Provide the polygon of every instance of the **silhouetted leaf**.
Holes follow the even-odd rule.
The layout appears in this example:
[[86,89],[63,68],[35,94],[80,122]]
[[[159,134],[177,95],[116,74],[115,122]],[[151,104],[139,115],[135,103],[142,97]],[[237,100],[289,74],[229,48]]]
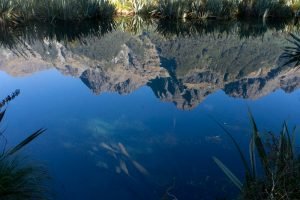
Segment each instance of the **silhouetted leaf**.
[[1,112],[0,113],[0,122],[1,122],[5,114],[6,110],[5,110]]
[[214,161],[225,174],[236,186],[239,190],[242,190],[243,185],[239,179],[223,164],[220,160],[215,157],[213,157],[213,159]]
[[212,117],[211,117],[215,122],[229,137],[232,141],[239,153],[240,157],[247,172],[251,177],[251,172],[245,157],[238,143],[237,142],[228,130],[220,123]]
[[252,172],[253,179],[257,178],[256,177],[256,165],[255,150],[255,144],[253,136],[250,141],[249,147],[249,151],[250,161]]
[[262,141],[260,137],[256,123],[250,110],[249,111],[249,115],[252,126],[253,136],[252,136],[254,140],[255,145],[264,169],[266,174],[268,175],[270,173],[269,170],[269,164],[267,155]]
[[6,153],[6,156],[9,156],[14,154],[24,147],[25,146],[32,141],[41,134],[47,130],[45,129],[39,129],[24,140],[16,146],[10,150]]

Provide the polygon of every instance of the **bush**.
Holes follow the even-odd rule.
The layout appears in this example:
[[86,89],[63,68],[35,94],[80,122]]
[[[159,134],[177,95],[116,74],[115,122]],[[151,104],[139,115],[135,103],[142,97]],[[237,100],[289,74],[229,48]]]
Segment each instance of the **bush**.
[[114,6],[105,0],[46,0],[42,1],[38,0],[29,0],[25,1],[21,0],[4,0],[0,2],[0,22],[6,20],[13,21],[21,21],[28,20],[53,22],[54,20],[73,21],[78,21],[86,19],[97,18],[111,18],[114,14]]
[[158,15],[164,18],[169,18],[174,19],[174,18],[178,19],[181,18],[185,18],[185,14],[187,13],[187,8],[188,2],[184,0],[159,0],[158,5],[158,7],[156,11],[157,15]]
[[233,17],[236,16],[238,8],[238,2],[234,0],[209,0],[208,2],[207,0],[206,8],[210,13],[212,15],[216,17],[222,18],[226,18],[228,19]]
[[287,6],[284,1],[272,0],[252,0],[254,1],[248,0],[244,0],[239,3],[238,8],[238,16],[244,18],[253,18],[263,17],[266,12],[268,12],[268,16],[266,17],[281,18],[288,18],[293,16],[293,12],[291,8],[292,7]]

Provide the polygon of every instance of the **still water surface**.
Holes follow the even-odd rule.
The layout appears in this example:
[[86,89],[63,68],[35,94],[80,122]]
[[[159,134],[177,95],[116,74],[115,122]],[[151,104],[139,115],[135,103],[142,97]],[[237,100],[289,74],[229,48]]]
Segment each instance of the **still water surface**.
[[292,126],[300,123],[300,71],[291,65],[284,67],[281,57],[284,47],[288,45],[286,39],[289,26],[282,25],[278,27],[247,23],[215,24],[212,29],[210,24],[190,24],[138,23],[140,19],[119,19],[107,28],[97,24],[83,32],[76,30],[58,32],[55,28],[36,26],[20,31],[15,35],[11,33],[6,41],[1,41],[0,82],[1,96],[4,97],[16,89],[21,89],[21,94],[9,104],[5,124],[9,145],[15,144],[33,130],[42,127],[47,128],[47,132],[27,147],[24,153],[37,162],[42,163],[49,169],[55,199],[61,200],[136,199],[186,199],[232,199],[238,192],[212,160],[212,156],[216,156],[242,179],[243,169],[237,153],[228,137],[211,118],[216,119],[232,132],[247,154],[250,128],[247,110],[249,106],[261,130],[278,131],[284,119]]

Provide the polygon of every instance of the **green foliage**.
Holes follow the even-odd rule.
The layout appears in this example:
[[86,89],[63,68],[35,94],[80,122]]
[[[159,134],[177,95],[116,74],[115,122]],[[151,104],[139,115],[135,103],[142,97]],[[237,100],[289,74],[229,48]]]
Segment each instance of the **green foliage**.
[[15,11],[15,7],[10,0],[2,0],[0,3],[0,26],[2,27],[6,25],[13,25],[17,23],[18,21],[18,17],[16,12]]
[[[250,119],[252,126],[252,136],[249,147],[250,157],[250,166],[245,161],[245,157],[241,152],[240,148],[235,140],[232,136],[223,126],[219,124],[222,128],[229,136],[234,143],[235,146],[240,153],[240,156],[245,166],[245,181],[243,185],[240,185],[240,181],[235,176],[220,160],[213,158],[216,163],[226,175],[241,191],[241,195],[242,199],[294,199],[298,199],[300,196],[300,158],[295,149],[295,128],[291,136],[286,123],[284,121],[279,137],[272,133],[268,133],[268,140],[263,140],[261,137],[255,121],[251,113],[250,114]],[[259,176],[256,168],[256,153],[263,171],[262,176]]]
[[9,200],[35,200],[48,199],[46,195],[48,192],[46,187],[44,183],[46,179],[48,179],[47,173],[43,167],[34,165],[26,162],[25,160],[18,157],[14,157],[12,158],[8,158],[0,160],[0,199]]
[[146,14],[148,11],[148,15],[157,17],[166,18],[177,19],[186,18],[201,19],[209,17],[212,18],[217,18],[228,19],[233,18],[237,16],[242,17],[249,17],[254,18],[263,17],[265,13],[267,17],[272,18],[288,18],[293,16],[293,11],[291,6],[288,6],[284,0],[213,0],[159,0],[155,1],[139,0],[113,0],[114,4],[123,9],[127,9],[135,13],[141,13]]
[[300,9],[300,1],[298,0],[296,0],[292,2],[291,8],[295,11],[298,11],[296,10]]
[[90,18],[111,18],[114,13],[114,6],[105,0],[47,0],[43,1],[37,0],[29,0],[25,1],[19,0],[4,0],[0,2],[0,21],[11,21],[15,23],[26,20],[44,21],[53,22],[54,20],[73,21],[78,21]]
[[235,16],[237,11],[237,1],[233,0],[190,0],[186,1],[182,0],[160,0],[158,3],[158,9],[155,11],[156,15],[160,16],[164,18],[174,18],[178,19],[182,18],[203,19],[208,17],[225,18],[227,19]]
[[[0,139],[4,141],[4,145],[1,152],[0,157],[0,199],[11,200],[35,200],[48,199],[48,192],[44,181],[48,179],[47,173],[44,168],[33,164],[28,163],[23,159],[17,157],[17,153],[21,150],[46,130],[44,129],[40,129],[35,132],[22,141],[16,146],[6,150],[6,144],[7,142],[3,131],[0,132]],[[8,96],[3,100],[1,104],[1,108],[12,100],[20,94],[19,90],[16,90],[13,94]],[[0,111],[0,123],[1,123],[7,110]]]
[[172,19],[185,18],[187,10],[187,1],[183,0],[159,0],[157,10],[155,11],[157,15],[163,18],[170,18]]
[[223,18],[233,18],[235,15],[236,17],[238,6],[238,1],[232,0],[208,0],[206,4],[206,9],[210,12],[212,16]]
[[250,17],[260,18],[264,16],[271,18],[288,18],[293,16],[293,10],[296,5],[288,6],[284,0],[196,0],[157,0],[153,1],[149,0],[42,0],[2,0],[0,3],[0,25],[6,24],[13,25],[26,21],[35,20],[33,21],[51,22],[59,20],[64,21],[80,21],[88,19],[97,19],[101,18],[106,20],[113,17],[115,12],[128,15],[131,14],[140,14],[144,16],[174,19],[181,19],[185,18],[190,19],[218,18],[225,19],[230,19],[237,16],[246,18]]
[[274,18],[290,18],[293,16],[293,12],[292,8],[286,5],[284,1],[272,0],[243,0],[239,3],[238,8],[238,13],[239,17],[246,18],[256,18],[265,17]]

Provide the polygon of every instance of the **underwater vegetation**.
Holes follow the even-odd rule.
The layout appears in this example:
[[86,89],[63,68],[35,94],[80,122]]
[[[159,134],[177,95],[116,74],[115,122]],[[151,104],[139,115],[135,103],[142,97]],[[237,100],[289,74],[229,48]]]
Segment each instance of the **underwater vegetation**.
[[238,151],[244,167],[245,172],[244,179],[244,183],[237,178],[230,169],[217,158],[213,157],[214,161],[232,182],[241,192],[240,197],[247,200],[264,199],[274,200],[281,199],[299,199],[300,195],[300,159],[299,152],[296,151],[295,141],[296,135],[296,127],[290,132],[286,122],[284,122],[279,135],[269,132],[268,131],[266,139],[262,138],[252,114],[250,112],[250,119],[252,126],[252,136],[249,145],[249,156],[250,164],[248,164],[246,157],[237,142],[228,130],[218,123],[218,124],[230,138]]
[[128,169],[127,164],[131,164],[138,172],[148,177],[149,173],[140,163],[133,159],[131,155],[128,152],[126,148],[122,143],[118,142],[118,144],[107,144],[103,142],[98,145],[114,158],[119,162],[119,165],[115,166],[115,169],[116,173],[123,173],[128,176],[130,176],[130,173]]
[[[43,167],[27,162],[27,160],[17,154],[21,151],[21,150],[45,131],[45,129],[39,129],[30,135],[14,147],[7,148],[7,140],[4,134],[4,130],[0,131],[1,152],[0,155],[0,199],[7,200],[35,200],[48,199],[48,191],[45,183],[48,178],[47,172]],[[1,103],[0,124],[4,118],[6,111],[7,110],[2,108],[17,96],[19,95],[20,91],[16,90],[15,92],[5,98]]]

